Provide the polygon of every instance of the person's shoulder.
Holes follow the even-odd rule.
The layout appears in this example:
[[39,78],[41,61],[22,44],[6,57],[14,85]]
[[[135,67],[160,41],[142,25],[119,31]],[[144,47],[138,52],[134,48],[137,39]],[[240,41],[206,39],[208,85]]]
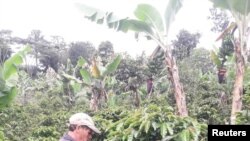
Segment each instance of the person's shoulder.
[[60,139],[59,141],[75,141],[72,137],[67,134],[64,134]]

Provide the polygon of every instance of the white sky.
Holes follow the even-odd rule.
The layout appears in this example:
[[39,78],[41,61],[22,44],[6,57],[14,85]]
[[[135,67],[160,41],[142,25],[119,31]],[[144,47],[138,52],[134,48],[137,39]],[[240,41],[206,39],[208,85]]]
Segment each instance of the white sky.
[[[98,25],[89,21],[84,18],[82,13],[75,7],[75,3],[81,3],[105,10],[113,11],[119,15],[131,15],[133,11],[138,3],[150,3],[157,7],[159,10],[163,10],[166,5],[166,0],[99,0],[0,0],[0,29],[9,29],[13,31],[13,35],[26,38],[33,28],[41,30],[43,35],[48,38],[52,35],[58,35],[63,37],[67,43],[74,41],[89,41],[97,47],[101,41],[105,41],[108,40],[112,42],[114,46],[115,52],[122,52],[126,51],[133,56],[140,54],[144,49],[147,55],[149,55],[157,45],[152,41],[146,41],[146,39],[141,39],[137,42],[134,38],[133,34],[127,34],[119,32],[116,32],[102,25]],[[174,23],[171,25],[170,36],[170,40],[174,40],[180,29],[186,29],[192,33],[196,32],[200,32],[202,35],[199,46],[208,48],[212,48],[216,36],[210,31],[211,27],[211,21],[206,20],[209,13],[209,8],[212,4],[207,0],[184,0],[184,4],[182,8],[179,12]]]

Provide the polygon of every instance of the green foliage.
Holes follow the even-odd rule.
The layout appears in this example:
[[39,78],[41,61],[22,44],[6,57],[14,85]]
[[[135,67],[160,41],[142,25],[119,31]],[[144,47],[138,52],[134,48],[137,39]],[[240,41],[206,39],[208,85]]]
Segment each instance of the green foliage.
[[96,50],[92,44],[88,42],[74,42],[76,43],[72,43],[71,42],[70,47],[68,51],[69,57],[71,61],[71,62],[74,66],[76,65],[79,58],[79,57],[83,57],[87,62],[88,60],[88,63],[90,63],[96,53]]
[[224,1],[218,0],[211,0],[214,4],[215,7],[220,7],[226,9],[232,10],[233,11],[238,12],[243,15],[248,15],[248,14],[250,11],[250,4],[248,0],[239,0],[241,1],[229,0]]
[[12,100],[13,100],[17,93],[16,82],[17,84],[17,79],[18,65],[22,64],[23,60],[23,57],[26,55],[30,48],[28,47],[26,47],[26,48],[19,52],[14,55],[10,58],[4,62],[3,66],[0,66],[0,85],[1,83],[0,90],[0,108],[2,108],[8,106]]
[[[39,107],[32,105],[28,105],[24,107],[18,107],[16,106],[12,109],[8,109],[4,111],[2,111],[3,118],[1,120],[1,126],[5,128],[4,129],[5,137],[7,141],[15,141],[32,139],[39,140],[58,139],[61,134],[65,131],[66,127],[65,121],[67,120],[66,118],[68,117],[68,113],[61,111],[60,112],[48,111],[44,110],[40,107]],[[3,124],[6,123],[8,124]],[[25,130],[25,135],[24,133]]]
[[4,65],[3,64],[7,59],[11,57],[12,51],[9,45],[9,42],[10,44],[12,38],[11,37],[11,31],[9,30],[0,30],[0,65]]
[[113,110],[105,112],[94,117],[97,119],[99,126],[102,127],[107,127],[104,129],[102,129],[102,134],[99,139],[107,137],[105,140],[123,141],[132,140],[130,141],[137,140],[145,141],[158,140],[166,140],[168,139],[184,141],[187,140],[205,140],[206,136],[206,125],[201,124],[191,118],[181,118],[173,114],[173,109],[167,106],[158,106],[154,104],[151,104],[146,107],[128,112],[120,109]]
[[211,55],[210,53],[211,59],[217,67],[217,68],[221,68],[222,66],[222,62],[219,58],[218,52],[214,51],[211,51]]
[[[72,87],[74,91],[74,88],[79,87],[79,89],[88,89],[84,92],[89,91],[87,92],[92,94],[91,99],[95,101],[90,104],[90,108],[93,110],[96,110],[107,102],[107,92],[105,87],[106,83],[106,80],[109,76],[110,75],[115,72],[119,65],[121,61],[121,56],[117,55],[114,59],[109,62],[105,67],[102,66],[97,64],[96,59],[92,60],[93,63],[91,65],[89,64],[85,65],[86,60],[81,57],[79,59],[76,66],[75,70],[78,69],[81,75],[82,80],[76,78],[76,75],[66,74],[64,71],[62,74],[64,81],[64,85],[65,93],[70,97],[72,98],[68,99],[72,101],[72,99],[76,96],[72,96],[75,94],[71,94],[71,89]],[[106,100],[103,103],[102,100]],[[84,67],[86,66],[91,66],[89,67]],[[83,86],[81,88],[80,84],[81,85]],[[75,93],[77,93],[76,90]]]
[[135,10],[134,13],[137,19],[131,19],[127,17],[124,17],[120,18],[115,15],[111,12],[104,12],[100,10],[80,4],[77,4],[78,8],[84,13],[85,17],[86,18],[90,20],[99,24],[101,24],[105,23],[110,28],[112,28],[118,31],[126,32],[130,30],[135,31],[136,34],[141,33],[145,33],[148,38],[153,39],[162,47],[163,47],[164,43],[164,36],[168,36],[167,35],[169,31],[170,24],[174,21],[174,18],[177,13],[182,6],[182,0],[170,0],[167,5],[165,12],[163,17],[160,13],[156,8],[151,5],[147,4],[139,4]]
[[247,29],[249,21],[250,4],[248,0],[243,0],[239,1],[231,0],[222,1],[218,0],[210,0],[214,5],[214,7],[217,7],[225,9],[229,11],[233,16],[237,25],[237,29],[239,30],[239,37],[238,37],[240,42],[239,47],[242,50],[241,55],[243,55],[245,61],[247,61],[247,52],[245,48],[246,45],[247,47],[247,38],[249,35],[245,33],[247,33]]
[[249,80],[250,80],[249,76],[250,72],[248,67],[246,70],[246,71],[244,79],[244,85],[243,100],[243,107],[241,112],[237,114],[237,119],[236,123],[239,124],[250,124],[250,110],[249,112],[250,106],[250,84]]
[[149,58],[147,65],[151,74],[154,76],[158,76],[165,66],[165,62],[163,61],[165,61],[164,50],[161,48],[159,48],[159,50],[153,57]]
[[153,27],[158,30],[155,32],[159,31],[163,31],[162,32],[164,31],[164,27],[162,17],[161,18],[160,14],[156,8],[151,5],[145,4],[139,4],[134,12],[134,14],[139,20],[144,22],[151,26],[152,27]]
[[222,41],[222,45],[220,49],[220,56],[222,57],[227,56],[231,56],[234,51],[233,39],[232,35],[228,34],[227,36],[226,34]]
[[81,69],[80,72],[81,75],[85,83],[89,84],[90,86],[91,82],[91,77],[90,73],[86,70],[85,69]]
[[218,85],[216,78],[216,77],[210,73],[199,76],[198,81],[194,88],[196,91],[189,96],[190,102],[190,110],[193,116],[195,116],[199,121],[206,122],[209,124],[226,124],[229,120],[231,104],[230,100],[231,98],[230,93],[231,95],[231,90],[228,90],[228,89],[227,85]]
[[[131,106],[126,105],[114,106],[109,109],[103,109],[95,113],[91,112],[86,108],[89,108],[82,103],[69,109],[63,104],[65,101],[58,92],[46,91],[50,87],[45,89],[40,89],[34,97],[37,101],[30,103],[28,103],[22,106],[18,105],[7,108],[1,112],[0,126],[4,129],[3,131],[6,141],[17,141],[21,140],[36,141],[51,141],[58,140],[67,130],[67,126],[66,124],[71,114],[79,111],[90,112],[90,115],[94,116],[97,126],[101,129],[102,133],[100,136],[94,136],[94,141],[117,140],[149,140],[160,139],[185,140],[204,140],[206,137],[206,126],[190,118],[181,118],[175,115],[172,108],[167,104],[165,98],[159,98],[155,97],[141,104],[144,106],[139,109],[131,110]],[[128,96],[124,94],[124,98],[119,99],[122,101]],[[57,87],[55,84],[52,89]],[[22,133],[25,129],[25,134]]]
[[165,25],[166,29],[165,28],[165,33],[168,33],[169,31],[170,26],[173,21],[174,21],[175,17],[175,16],[178,12],[182,6],[183,2],[183,0],[173,0],[169,1],[167,6],[165,10],[164,16],[163,16],[165,21]]
[[9,57],[10,57],[12,52],[10,48],[6,47],[5,45],[1,45],[2,44],[0,39],[0,64],[1,66],[5,60],[6,61]]
[[4,138],[4,133],[2,132],[3,130],[4,129],[0,128],[0,140],[3,141],[5,137]]
[[[221,47],[217,50],[218,49],[211,51],[211,57],[212,61],[216,64],[218,70],[219,69],[226,68],[227,66],[227,64],[230,60],[227,59],[233,56],[234,48],[235,47],[233,41],[233,33],[235,29],[232,28],[234,24],[230,24],[232,25],[231,27],[229,26],[224,32],[226,33],[222,33],[218,39],[222,39]],[[230,33],[231,31],[232,33]]]
[[[227,124],[230,113],[231,103],[230,98],[231,100],[231,93],[233,86],[234,78],[233,69],[228,70],[227,80],[225,84],[219,84],[217,78],[216,71],[217,71],[216,67],[210,58],[210,52],[207,50],[199,48],[201,49],[194,49],[190,56],[191,57],[186,58],[179,62],[180,74],[181,80],[183,84],[183,87],[187,95],[187,100],[190,116],[195,117],[198,121],[205,122],[209,124]],[[169,102],[172,106],[174,103],[172,102],[174,98],[169,95]],[[228,68],[232,68],[231,63],[227,63]]]
[[145,54],[143,54],[139,56],[138,55],[135,59],[128,55],[129,54],[124,54],[123,57],[124,59],[121,60],[119,67],[118,67],[115,75],[116,79],[123,83],[125,83],[127,84],[130,78],[136,78],[137,82],[137,84],[143,83],[145,80],[146,75],[148,75],[147,72],[148,74],[146,67],[145,68],[146,62],[146,58]]
[[105,66],[105,69],[102,75],[105,76],[115,72],[117,69],[120,63],[122,58],[121,59],[121,55],[117,55],[119,56],[116,56],[116,58],[110,62],[110,63]]
[[114,54],[113,44],[111,42],[107,41],[105,42],[103,42],[99,45],[98,50],[98,54],[101,58],[101,61],[104,66],[111,60]]
[[181,60],[185,58],[185,57],[189,57],[192,51],[197,45],[199,43],[199,39],[201,36],[202,35],[198,33],[192,34],[187,31],[183,29],[184,30],[181,30],[177,36],[177,40],[174,40],[172,41],[174,49],[173,50],[173,56],[175,56],[177,60]]
[[[85,17],[86,18],[97,23],[101,24],[105,23],[109,28],[113,28],[119,31],[126,32],[130,30],[135,32],[136,38],[137,38],[139,33],[145,34],[148,39],[152,39],[156,42],[158,46],[157,48],[161,48],[166,49],[164,53],[167,64],[169,68],[169,77],[174,81],[171,81],[172,85],[181,85],[179,79],[178,69],[174,68],[176,65],[175,59],[171,56],[171,49],[169,45],[167,45],[167,39],[170,25],[174,20],[175,16],[182,6],[183,0],[169,0],[167,4],[166,9],[164,15],[161,15],[156,8],[149,4],[138,4],[136,9],[134,13],[137,19],[131,19],[127,17],[123,18],[118,18],[114,16],[112,12],[105,12],[83,5],[77,4],[84,13]],[[178,113],[184,116],[188,115],[186,102],[185,95],[182,91],[180,87],[174,87],[175,91],[181,93],[176,93],[176,99],[177,103],[178,110],[183,112]],[[177,97],[184,97],[184,99],[180,99]],[[137,90],[133,87],[134,91]]]

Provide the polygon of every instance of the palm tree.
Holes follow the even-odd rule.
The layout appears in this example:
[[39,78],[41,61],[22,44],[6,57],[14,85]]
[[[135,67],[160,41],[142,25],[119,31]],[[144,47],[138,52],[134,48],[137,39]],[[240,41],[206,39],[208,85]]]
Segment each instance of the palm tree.
[[216,8],[217,7],[218,7],[226,9],[230,11],[234,18],[239,32],[238,38],[234,38],[233,42],[234,46],[234,52],[236,59],[236,73],[233,91],[232,94],[233,95],[232,104],[231,119],[230,117],[231,123],[231,124],[235,124],[236,120],[236,116],[238,112],[241,112],[242,106],[243,86],[244,74],[246,65],[245,61],[247,61],[247,52],[248,52],[247,48],[248,28],[248,24],[250,16],[249,14],[250,12],[250,1],[248,0],[211,0]]
[[136,38],[138,38],[139,33],[144,33],[148,39],[153,39],[158,45],[158,46],[153,53],[153,57],[161,48],[164,49],[164,55],[169,77],[168,78],[172,85],[174,90],[177,108],[179,116],[188,116],[188,112],[187,110],[185,93],[184,93],[182,85],[180,82],[178,69],[175,58],[172,55],[171,47],[167,43],[167,39],[170,25],[173,21],[176,14],[182,6],[183,0],[169,0],[164,15],[161,15],[156,8],[151,5],[147,4],[139,4],[134,12],[136,19],[132,19],[127,17],[123,18],[118,18],[111,12],[105,12],[83,5],[78,4],[79,8],[84,12],[86,18],[97,23],[101,24],[105,23],[109,28],[112,28],[118,31],[126,32],[130,30],[135,31],[136,35]]

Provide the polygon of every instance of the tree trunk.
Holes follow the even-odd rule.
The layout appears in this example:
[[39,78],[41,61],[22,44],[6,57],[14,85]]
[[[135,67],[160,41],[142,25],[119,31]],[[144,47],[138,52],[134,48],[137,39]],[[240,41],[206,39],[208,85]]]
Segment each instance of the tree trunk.
[[236,73],[233,92],[232,104],[231,119],[231,124],[235,124],[236,118],[237,111],[238,112],[240,112],[242,108],[242,103],[243,89],[243,85],[244,69],[244,60],[243,56],[241,52],[241,48],[239,44],[236,44],[235,48],[236,62]]
[[98,111],[98,107],[99,103],[98,99],[98,95],[94,89],[92,89],[92,93],[90,103],[90,109],[93,111]]
[[178,68],[176,64],[176,62],[174,58],[167,52],[165,54],[165,59],[167,66],[168,73],[169,77],[168,78],[170,81],[173,87],[174,91],[175,97],[178,113],[178,115],[182,116],[183,117],[188,116],[188,114],[186,102],[186,98],[185,94],[183,90],[182,84],[180,82]]
[[98,111],[100,107],[101,107],[103,103],[107,103],[108,99],[106,91],[105,92],[104,88],[100,89],[94,88],[92,88],[92,93],[90,103],[90,109],[93,111]]

